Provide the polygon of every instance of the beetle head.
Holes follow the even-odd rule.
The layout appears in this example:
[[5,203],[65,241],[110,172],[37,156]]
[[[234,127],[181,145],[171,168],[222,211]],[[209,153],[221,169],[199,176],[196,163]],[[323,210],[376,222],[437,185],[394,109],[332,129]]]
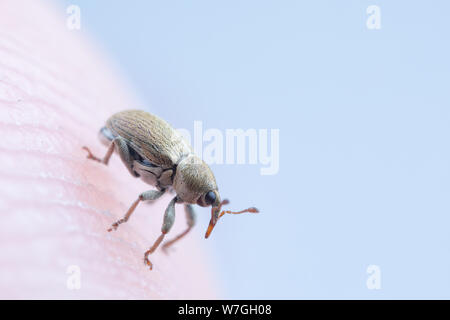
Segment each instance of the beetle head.
[[173,185],[178,197],[186,203],[197,204],[204,207],[212,205],[218,206],[220,199],[216,182],[214,175],[208,165],[203,161],[197,157],[192,155],[185,158],[178,164],[174,178]]
[[211,206],[211,219],[204,238],[208,238],[215,226],[218,220],[225,214],[239,214],[247,212],[254,213],[260,212],[254,207],[237,212],[229,211],[221,211],[221,207],[229,203],[226,199],[222,201],[217,187],[214,175],[207,164],[196,156],[192,155],[185,158],[178,164],[173,183],[173,185],[178,197],[184,202],[193,204],[197,204],[203,207]]

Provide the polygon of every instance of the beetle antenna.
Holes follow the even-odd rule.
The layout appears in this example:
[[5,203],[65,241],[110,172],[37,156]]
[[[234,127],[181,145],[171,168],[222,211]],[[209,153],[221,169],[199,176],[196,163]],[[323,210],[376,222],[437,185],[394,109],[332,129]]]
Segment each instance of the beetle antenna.
[[251,213],[259,213],[259,210],[257,208],[253,207],[240,211],[236,212],[230,211],[222,211],[219,216],[219,218],[226,214],[240,214],[248,212]]

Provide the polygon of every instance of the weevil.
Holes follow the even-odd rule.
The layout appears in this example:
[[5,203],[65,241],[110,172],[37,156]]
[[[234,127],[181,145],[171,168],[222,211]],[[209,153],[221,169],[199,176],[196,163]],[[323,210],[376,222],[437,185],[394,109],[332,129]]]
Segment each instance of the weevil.
[[123,223],[127,222],[140,202],[158,200],[166,191],[172,191],[177,195],[170,201],[165,211],[160,235],[149,249],[144,253],[144,263],[152,269],[153,265],[149,257],[159,246],[174,224],[176,203],[183,203],[187,220],[187,229],[179,235],[163,244],[163,249],[165,250],[183,237],[191,230],[195,223],[194,204],[204,207],[211,206],[211,218],[204,238],[209,237],[217,222],[224,214],[259,213],[258,209],[253,207],[240,211],[221,211],[222,206],[230,203],[226,199],[222,201],[218,189],[214,175],[209,166],[195,154],[192,148],[178,131],[177,131],[164,120],[150,113],[140,110],[128,110],[114,114],[106,121],[106,125],[99,130],[99,139],[108,148],[104,158],[96,157],[87,146],[82,147],[87,153],[87,158],[107,165],[113,153],[116,152],[131,175],[156,188],[142,193],[136,199],[122,218],[112,224],[108,231],[116,230]]

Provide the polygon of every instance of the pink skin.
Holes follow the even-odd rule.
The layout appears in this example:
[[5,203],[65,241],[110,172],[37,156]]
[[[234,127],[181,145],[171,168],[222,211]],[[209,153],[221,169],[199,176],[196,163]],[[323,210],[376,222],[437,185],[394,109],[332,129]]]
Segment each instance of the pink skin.
[[[51,8],[39,1],[0,1],[0,286],[0,298],[119,299],[143,298],[147,299],[216,298],[218,291],[212,266],[201,246],[203,232],[199,226],[173,247],[177,249],[167,256],[160,249],[149,257],[154,265],[152,272],[143,263],[144,253],[159,235],[165,208],[173,195],[166,195],[153,204],[140,204],[132,217],[116,231],[108,233],[107,229],[122,216],[141,192],[152,188],[129,174],[116,155],[112,156],[109,167],[87,159],[81,147],[86,144],[98,156],[102,157],[107,150],[97,141],[97,132],[109,115],[120,110],[140,106],[111,71],[111,67],[97,51],[76,31],[66,29],[65,8]],[[81,289],[69,290],[66,283],[72,278],[67,272],[70,265],[79,266],[81,273]],[[186,223],[183,208],[177,205],[177,222],[165,239],[170,239],[185,229]]]

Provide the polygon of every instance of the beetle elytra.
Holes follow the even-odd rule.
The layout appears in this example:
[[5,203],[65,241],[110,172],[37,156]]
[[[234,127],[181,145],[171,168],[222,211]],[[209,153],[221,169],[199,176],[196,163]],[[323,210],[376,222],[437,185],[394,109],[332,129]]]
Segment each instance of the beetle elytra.
[[253,207],[238,212],[228,211],[220,211],[222,206],[230,202],[226,199],[221,201],[214,175],[208,165],[194,154],[193,150],[180,134],[161,118],[141,110],[127,110],[112,115],[107,121],[105,126],[99,131],[99,138],[108,148],[104,158],[99,158],[93,155],[89,148],[83,147],[88,153],[87,158],[100,162],[107,165],[112,154],[116,152],[119,156],[131,175],[142,180],[148,184],[154,186],[157,190],[151,190],[141,193],[128,210],[123,218],[112,224],[108,231],[116,230],[121,223],[126,223],[140,202],[156,200],[169,190],[175,191],[176,195],[170,202],[165,212],[160,235],[144,256],[144,262],[152,269],[153,265],[147,257],[156,250],[172,227],[175,219],[175,203],[184,203],[188,226],[185,231],[173,239],[164,243],[163,250],[167,248],[187,234],[195,224],[195,213],[192,205],[196,204],[205,207],[211,206],[211,219],[205,235],[208,238],[217,222],[224,214],[259,213],[257,209]]

